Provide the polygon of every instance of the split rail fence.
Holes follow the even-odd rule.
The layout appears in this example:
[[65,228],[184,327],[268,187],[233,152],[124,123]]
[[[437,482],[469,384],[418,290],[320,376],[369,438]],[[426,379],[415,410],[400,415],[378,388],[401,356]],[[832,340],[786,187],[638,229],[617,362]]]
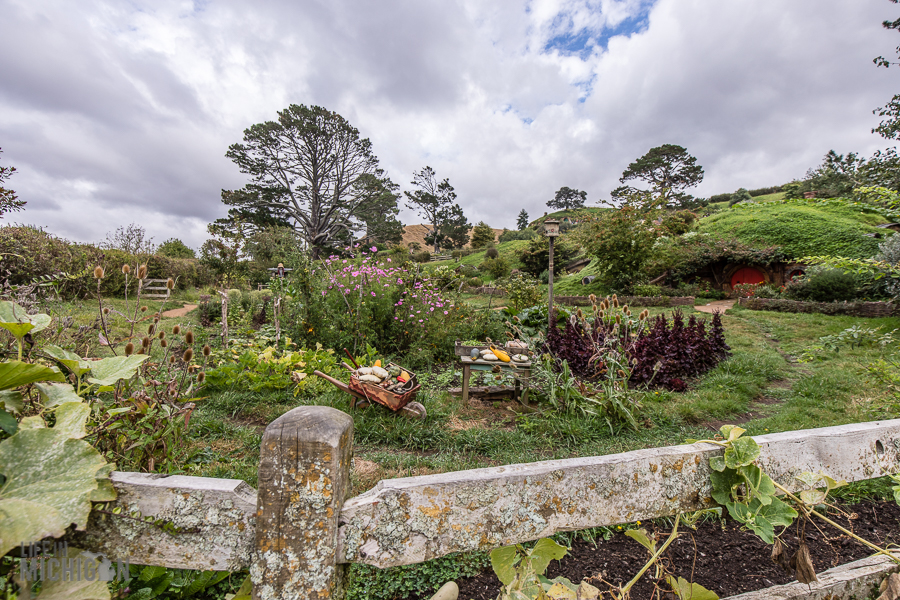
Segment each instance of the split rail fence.
[[[418,563],[454,552],[482,550],[545,537],[554,533],[656,518],[711,506],[709,458],[722,452],[722,448],[706,443],[647,449],[611,455],[529,463],[380,481],[374,488],[354,498],[348,498],[354,425],[351,416],[328,407],[297,407],[267,426],[262,442],[257,491],[241,480],[115,472],[112,477],[123,515],[93,513],[87,529],[71,541],[113,559],[129,557],[130,563],[202,570],[250,570],[254,600],[343,598],[346,568],[352,562],[383,567]],[[794,492],[802,487],[795,476],[803,472],[823,472],[835,478],[854,482],[900,471],[900,419],[756,436],[763,452],[758,462],[773,479]],[[134,510],[172,522],[182,531],[175,534],[126,516]]]

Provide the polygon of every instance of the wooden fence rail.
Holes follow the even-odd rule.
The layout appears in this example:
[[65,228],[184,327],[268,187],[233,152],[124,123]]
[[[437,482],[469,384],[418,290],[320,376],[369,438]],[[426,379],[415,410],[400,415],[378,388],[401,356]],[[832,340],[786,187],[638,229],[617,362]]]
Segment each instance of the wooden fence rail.
[[[250,567],[255,599],[343,598],[345,565],[356,562],[383,567],[417,563],[453,552],[482,550],[543,537],[559,532],[647,519],[700,509],[711,505],[708,458],[723,452],[721,447],[703,443],[642,450],[606,456],[558,460],[381,481],[371,491],[347,500],[352,446],[352,417],[329,407],[299,407],[270,423],[263,436],[258,493],[243,481],[114,472],[112,479],[123,514],[94,513],[86,531],[77,533],[72,542],[114,558],[128,557],[132,563],[196,569],[233,570]],[[803,486],[795,477],[806,470],[853,482],[900,471],[900,419],[758,436],[754,438],[761,445],[760,465],[778,482],[794,492]],[[175,534],[128,516],[131,512],[163,518],[181,529]]]

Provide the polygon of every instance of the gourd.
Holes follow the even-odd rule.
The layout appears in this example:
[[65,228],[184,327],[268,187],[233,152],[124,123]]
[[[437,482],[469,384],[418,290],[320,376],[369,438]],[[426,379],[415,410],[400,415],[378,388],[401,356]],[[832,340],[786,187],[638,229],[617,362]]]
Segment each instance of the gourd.
[[395,378],[399,376],[401,372],[400,368],[396,366],[393,366],[388,369],[388,374],[391,378]]
[[487,353],[482,355],[482,359],[488,361],[497,361],[498,357],[494,354],[490,352]]
[[379,366],[372,367],[372,374],[380,379],[383,379],[389,376],[389,372],[385,369]]
[[372,375],[373,373],[373,368],[371,367],[360,367],[356,372],[360,375]]
[[364,381],[372,383],[380,383],[381,379],[374,375],[370,374],[364,374],[359,377],[359,381]]

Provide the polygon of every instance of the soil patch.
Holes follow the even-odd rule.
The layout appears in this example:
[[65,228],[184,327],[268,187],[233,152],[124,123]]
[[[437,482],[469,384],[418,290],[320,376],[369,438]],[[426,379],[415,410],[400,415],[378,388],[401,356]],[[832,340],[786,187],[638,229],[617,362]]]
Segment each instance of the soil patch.
[[[734,521],[712,521],[699,525],[695,531],[681,525],[679,538],[670,546],[665,555],[666,567],[676,575],[695,582],[717,593],[721,598],[794,581],[794,576],[787,573],[770,559],[772,548]],[[583,540],[574,541],[567,557],[551,563],[547,573],[550,578],[562,575],[575,582],[587,579],[601,589],[609,589],[602,581],[620,585],[630,580],[648,560],[647,550],[619,531],[611,539],[594,544]],[[900,542],[900,509],[895,502],[865,502],[841,508],[847,515],[832,514],[831,518],[863,538],[882,546]],[[813,563],[817,573],[873,554],[867,548],[824,523],[816,522],[820,528],[807,524],[806,537]],[[461,600],[494,600],[499,592],[499,583],[492,570],[488,569],[476,576],[458,581]],[[652,567],[632,590],[631,598],[647,599],[652,598],[656,584]],[[798,521],[781,536],[790,557],[798,548]],[[670,529],[647,523],[643,527],[663,540]]]

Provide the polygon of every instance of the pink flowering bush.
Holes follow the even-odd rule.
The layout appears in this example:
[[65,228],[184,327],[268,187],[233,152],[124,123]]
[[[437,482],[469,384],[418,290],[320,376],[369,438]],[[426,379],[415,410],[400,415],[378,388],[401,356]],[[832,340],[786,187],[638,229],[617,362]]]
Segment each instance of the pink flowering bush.
[[453,340],[459,336],[470,337],[472,325],[478,323],[471,309],[450,300],[440,290],[437,284],[416,266],[400,264],[395,257],[377,257],[373,249],[365,249],[352,258],[334,256],[310,265],[296,282],[297,292],[293,297],[298,338],[333,348],[364,349],[367,343],[382,352],[401,355],[419,352],[430,357],[452,353]]

